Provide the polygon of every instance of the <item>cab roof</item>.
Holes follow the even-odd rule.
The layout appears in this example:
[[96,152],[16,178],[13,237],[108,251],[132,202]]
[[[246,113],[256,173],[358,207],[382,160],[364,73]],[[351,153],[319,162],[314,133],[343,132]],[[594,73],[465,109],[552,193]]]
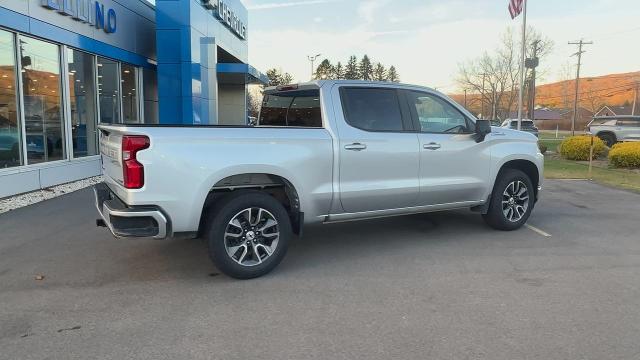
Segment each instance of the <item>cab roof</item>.
[[303,90],[318,89],[327,86],[338,84],[361,86],[365,85],[370,86],[382,85],[383,86],[392,86],[400,88],[427,90],[431,92],[439,93],[438,91],[431,88],[422,86],[400,83],[377,81],[351,80],[313,80],[313,81],[277,86],[273,86],[265,88],[265,94],[271,94],[277,92],[286,91]]

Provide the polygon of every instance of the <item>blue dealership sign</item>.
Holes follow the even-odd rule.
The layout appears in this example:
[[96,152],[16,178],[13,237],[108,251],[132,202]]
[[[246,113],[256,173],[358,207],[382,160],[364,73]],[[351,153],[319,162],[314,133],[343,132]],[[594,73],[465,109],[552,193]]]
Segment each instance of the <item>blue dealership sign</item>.
[[75,20],[94,26],[99,29],[103,29],[107,33],[115,33],[117,29],[117,16],[115,10],[111,8],[105,9],[104,5],[100,2],[95,0],[40,0],[43,7],[56,11],[65,16],[70,16]]

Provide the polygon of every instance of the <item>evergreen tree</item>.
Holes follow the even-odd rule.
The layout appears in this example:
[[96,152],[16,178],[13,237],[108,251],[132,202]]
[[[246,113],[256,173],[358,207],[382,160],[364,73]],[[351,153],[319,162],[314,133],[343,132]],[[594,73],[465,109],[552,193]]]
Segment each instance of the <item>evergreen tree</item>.
[[371,81],[373,78],[373,67],[369,58],[366,54],[364,56],[360,62],[359,67],[359,78],[366,81]]
[[290,84],[293,82],[293,76],[288,73],[284,73],[278,69],[274,68],[267,70],[266,74],[269,79],[269,86],[276,86]]
[[277,69],[273,68],[266,71],[266,74],[269,80],[269,86],[275,86],[279,85],[280,81],[280,77],[279,72]]
[[346,79],[350,80],[354,80],[359,79],[359,72],[358,68],[357,59],[355,56],[351,56],[346,66],[344,77]]
[[388,71],[387,76],[387,80],[391,82],[400,82],[399,74],[397,72],[396,68],[393,66],[391,66]]
[[385,68],[381,63],[377,63],[374,68],[373,73],[373,80],[378,81],[387,81],[387,72]]
[[333,67],[333,79],[344,79],[345,77],[345,71],[343,66],[340,61]]
[[286,73],[282,73],[281,77],[282,85],[292,84],[294,81],[293,77],[291,74],[284,72]]
[[333,75],[333,67],[328,59],[324,59],[317,68],[315,74],[315,79],[318,80],[331,79]]

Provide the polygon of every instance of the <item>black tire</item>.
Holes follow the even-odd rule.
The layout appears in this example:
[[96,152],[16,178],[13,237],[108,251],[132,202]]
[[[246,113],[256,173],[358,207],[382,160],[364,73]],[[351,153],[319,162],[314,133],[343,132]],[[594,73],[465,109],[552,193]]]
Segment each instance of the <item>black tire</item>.
[[617,143],[617,139],[615,135],[610,133],[604,133],[602,134],[598,134],[597,136],[602,140],[603,140],[608,147],[611,147]]
[[[492,193],[488,213],[482,215],[485,222],[494,229],[505,231],[513,231],[523,226],[528,219],[533,209],[535,201],[534,196],[534,189],[530,178],[524,172],[514,169],[504,169],[498,176]],[[520,204],[519,199],[512,201],[516,196],[507,197],[504,193],[510,191],[510,185],[519,186],[523,184],[526,188],[528,199],[527,205],[524,212],[517,221],[513,221],[517,217],[513,214],[518,214],[514,208],[511,208],[513,218],[511,221],[505,211],[509,214],[509,207]],[[503,200],[509,202],[504,205],[507,209],[503,209]]]
[[[292,228],[289,216],[283,205],[274,198],[264,192],[249,190],[231,194],[222,199],[211,214],[208,220],[205,238],[208,243],[209,255],[212,261],[221,272],[236,279],[249,279],[263,276],[275,268],[282,260],[286,254],[292,234]],[[251,209],[249,215],[258,209],[266,210],[271,218],[277,222],[276,229],[279,235],[275,249],[264,260],[260,259],[258,264],[248,265],[241,265],[237,259],[228,254],[226,244],[243,246],[247,251],[246,255],[255,260],[267,255],[266,248],[262,248],[262,253],[259,249],[257,254],[253,253],[257,247],[249,247],[251,242],[246,242],[248,236],[247,227],[252,233],[250,224],[243,230],[238,230],[243,236],[237,239],[225,235],[230,222],[245,209]],[[236,253],[239,259],[242,253]],[[255,241],[268,239],[264,237]],[[242,252],[242,248],[237,250]]]

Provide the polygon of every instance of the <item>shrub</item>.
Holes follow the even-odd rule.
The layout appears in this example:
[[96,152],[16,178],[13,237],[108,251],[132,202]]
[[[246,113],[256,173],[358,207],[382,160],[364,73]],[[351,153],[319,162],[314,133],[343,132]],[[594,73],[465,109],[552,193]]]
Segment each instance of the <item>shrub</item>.
[[640,168],[640,142],[630,142],[626,143],[619,143],[613,146],[608,155],[611,166],[612,164],[615,167],[630,168]]
[[[579,161],[589,160],[590,147],[591,143],[591,136],[575,136],[565,139],[560,146],[560,154],[565,158],[571,160],[581,160]],[[593,153],[593,160],[603,155],[606,150],[606,145],[602,140],[596,137],[593,137],[594,146]]]
[[544,154],[546,153],[548,149],[546,145],[540,141],[539,140],[538,145],[539,149],[542,154]]

